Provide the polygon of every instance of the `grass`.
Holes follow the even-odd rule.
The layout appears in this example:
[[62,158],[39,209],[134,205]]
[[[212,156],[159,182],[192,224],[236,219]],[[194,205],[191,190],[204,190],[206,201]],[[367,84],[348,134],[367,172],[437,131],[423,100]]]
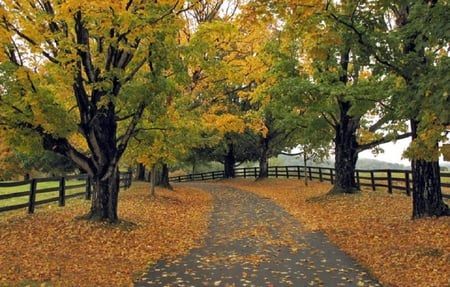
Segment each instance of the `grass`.
[[[36,201],[45,200],[45,199],[54,198],[59,196],[58,186],[59,188],[59,181],[53,181],[49,182],[37,182],[37,191],[48,188],[55,188],[55,191],[40,193],[36,193]],[[0,207],[12,206],[22,204],[29,203],[29,195],[21,196],[5,199],[0,200]],[[20,192],[30,191],[30,184],[29,183],[25,184],[12,187],[0,187],[0,195],[4,195],[13,193]],[[66,186],[66,195],[70,195],[81,192],[85,191],[85,187],[80,187],[69,189],[67,187],[78,185],[84,183],[84,181],[76,180],[69,180],[65,182]]]

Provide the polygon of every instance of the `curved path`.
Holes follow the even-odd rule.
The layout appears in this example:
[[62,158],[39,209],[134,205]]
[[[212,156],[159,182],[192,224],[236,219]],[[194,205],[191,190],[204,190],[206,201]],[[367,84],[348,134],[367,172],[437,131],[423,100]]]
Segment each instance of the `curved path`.
[[268,287],[291,286],[381,286],[351,259],[329,242],[323,234],[306,232],[295,219],[282,208],[270,200],[248,192],[218,184],[201,183],[189,185],[209,191],[214,198],[214,208],[209,229],[209,234],[204,247],[192,250],[189,255],[169,261],[159,262],[150,269],[147,275],[134,285],[137,287],[154,286],[225,286],[264,286]]

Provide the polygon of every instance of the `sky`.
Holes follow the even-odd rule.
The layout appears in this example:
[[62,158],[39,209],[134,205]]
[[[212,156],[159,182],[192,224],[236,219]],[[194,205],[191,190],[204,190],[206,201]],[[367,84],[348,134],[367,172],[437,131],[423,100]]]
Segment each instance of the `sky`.
[[[363,158],[374,159],[387,162],[403,164],[409,166],[411,162],[407,159],[403,159],[402,156],[403,151],[407,148],[411,140],[410,137],[406,139],[400,140],[395,143],[390,143],[384,144],[380,146],[384,149],[384,153],[376,155],[372,155],[371,150],[367,150],[358,154],[358,158]],[[444,161],[442,155],[439,160],[441,165],[449,165],[449,161]]]
[[358,158],[363,158],[376,159],[382,161],[407,165],[410,165],[410,161],[407,159],[403,159],[402,156],[403,151],[407,148],[411,140],[410,138],[406,138],[408,139],[399,140],[394,143],[390,143],[384,144],[380,146],[385,152],[377,155],[372,154],[371,150],[367,150],[359,153]]

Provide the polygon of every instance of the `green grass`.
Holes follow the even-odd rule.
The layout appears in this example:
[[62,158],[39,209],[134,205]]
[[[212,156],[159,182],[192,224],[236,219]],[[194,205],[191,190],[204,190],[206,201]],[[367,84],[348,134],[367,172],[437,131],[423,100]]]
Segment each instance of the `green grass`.
[[[0,200],[0,207],[4,207],[27,203],[29,202],[29,195],[24,196],[16,197],[13,198]],[[29,191],[30,189],[30,184],[25,184],[20,186],[12,187],[0,187],[0,195],[9,194],[11,193]],[[85,191],[85,187],[79,187],[71,189],[67,189],[67,187],[84,183],[84,181],[76,180],[70,180],[66,182],[66,195],[69,195]],[[59,181],[53,181],[51,182],[37,182],[37,191],[48,188],[59,188]],[[36,194],[36,201],[38,201],[50,198],[54,198],[59,196],[59,190],[49,192]]]

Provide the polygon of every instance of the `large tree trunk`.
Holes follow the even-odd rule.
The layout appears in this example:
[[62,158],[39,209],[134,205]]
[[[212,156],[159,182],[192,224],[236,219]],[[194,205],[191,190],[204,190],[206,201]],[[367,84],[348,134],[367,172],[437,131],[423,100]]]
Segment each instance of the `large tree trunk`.
[[270,151],[269,148],[269,142],[270,140],[266,137],[261,139],[261,148],[259,162],[259,172],[258,179],[268,178],[268,159]]
[[[358,147],[356,132],[360,125],[359,118],[355,117],[349,115],[352,104],[343,98],[338,98],[339,114],[339,120],[335,126],[335,173],[336,173],[334,186],[330,191],[330,193],[354,193],[358,191],[358,188],[355,181],[355,172],[358,155],[357,147]],[[341,51],[340,65],[342,69],[339,80],[342,84],[347,85],[348,83],[348,75],[350,56],[350,47],[344,47]]]
[[412,163],[413,185],[413,219],[436,216],[450,216],[450,209],[443,201],[441,189],[440,174],[439,162],[430,162],[423,160],[413,160]]
[[[439,161],[413,160],[412,163],[413,185],[413,219],[435,216],[450,216],[450,208],[444,203],[441,188]],[[413,136],[413,140],[417,138],[417,128],[420,122],[412,120],[411,123],[411,127]]]
[[357,120],[348,115],[347,113],[350,109],[351,105],[347,102],[340,102],[340,121],[335,128],[336,135],[335,140],[335,180],[333,188],[330,191],[330,193],[354,193],[358,191],[358,188],[355,181],[355,176],[356,164],[358,157],[357,149],[358,145],[356,137],[356,131],[359,125]]
[[93,121],[92,126],[87,127],[85,130],[89,137],[95,139],[88,142],[93,153],[92,160],[92,164],[95,168],[91,170],[94,183],[92,206],[89,215],[89,219],[113,222],[118,221],[117,210],[118,201],[119,183],[118,156],[118,150],[116,146],[117,140],[116,131],[117,133],[117,124],[115,120],[115,107],[112,102],[101,109],[103,113],[99,113]]
[[145,166],[141,163],[140,162],[137,166],[136,176],[136,180],[145,181]]
[[107,221],[113,223],[118,221],[117,208],[118,203],[119,183],[119,173],[117,168],[115,168],[115,172],[113,172],[111,176],[105,179],[98,176],[94,176],[93,181],[93,188],[94,190],[92,198],[91,207],[90,211],[88,215],[88,219],[95,220],[103,221]]
[[119,151],[116,146],[117,140],[116,135],[117,127],[114,114],[114,106],[111,102],[110,105],[102,108],[96,115],[90,124],[81,125],[92,155],[88,157],[76,151],[65,138],[55,138],[47,134],[43,136],[43,145],[45,149],[62,154],[70,158],[91,176],[93,180],[93,187],[91,207],[90,211],[87,215],[87,218],[93,220],[106,221],[114,223],[118,221],[117,209],[119,186],[119,181],[118,162],[123,151]]
[[224,159],[224,177],[227,178],[234,178],[235,176],[235,172],[234,167],[236,162],[234,152],[234,147],[233,143],[229,143],[228,146],[228,151]]
[[166,163],[163,163],[161,167],[161,170],[158,174],[157,172],[158,177],[157,182],[157,186],[172,190],[173,189],[169,181],[169,169]]

